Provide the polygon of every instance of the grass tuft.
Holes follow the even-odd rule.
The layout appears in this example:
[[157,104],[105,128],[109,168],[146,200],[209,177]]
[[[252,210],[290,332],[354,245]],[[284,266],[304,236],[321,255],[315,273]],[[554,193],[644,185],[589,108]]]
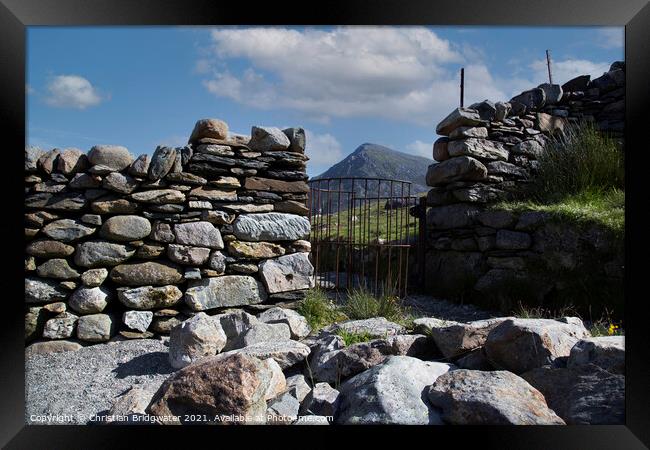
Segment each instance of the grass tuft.
[[376,317],[383,317],[390,321],[400,323],[408,321],[408,316],[401,304],[399,298],[393,295],[383,295],[376,297],[366,290],[362,289],[354,289],[349,292],[345,303],[342,307],[343,312],[351,319],[355,320],[366,319]]
[[308,323],[313,330],[317,330],[336,322],[347,319],[346,317],[331,301],[324,290],[316,288],[308,291],[306,298],[296,310],[305,317]]
[[336,334],[343,338],[346,346],[358,343],[371,341],[376,338],[369,333],[365,332],[359,333],[349,332],[345,330],[339,330]]

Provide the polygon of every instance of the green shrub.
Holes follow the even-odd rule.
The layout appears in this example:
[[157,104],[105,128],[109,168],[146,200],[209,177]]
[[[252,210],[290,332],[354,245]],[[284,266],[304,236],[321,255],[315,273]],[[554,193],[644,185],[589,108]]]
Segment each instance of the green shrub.
[[331,301],[323,290],[316,288],[308,291],[306,298],[296,310],[305,317],[308,323],[313,330],[317,330],[338,321],[347,319],[336,307]]

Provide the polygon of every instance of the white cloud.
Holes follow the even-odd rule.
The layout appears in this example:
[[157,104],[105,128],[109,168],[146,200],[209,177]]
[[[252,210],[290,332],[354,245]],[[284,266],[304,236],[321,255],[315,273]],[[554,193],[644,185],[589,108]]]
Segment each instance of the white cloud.
[[[609,70],[610,64],[605,62],[595,62],[587,60],[575,59],[568,59],[560,61],[551,61],[552,74],[554,83],[563,84],[571,79],[581,75],[589,74],[594,78],[601,76],[603,73]],[[528,89],[541,83],[548,82],[548,73],[545,59],[540,59],[532,62],[529,67],[533,72],[531,84]]]
[[421,156],[431,159],[432,157],[432,148],[433,144],[428,142],[424,142],[419,140],[416,140],[406,146],[406,150],[410,153],[414,155]]
[[342,160],[344,156],[341,145],[335,137],[328,133],[321,134],[315,133],[309,130],[305,130],[306,145],[305,152],[310,159],[307,166],[311,175],[317,175],[325,171],[332,165]]
[[614,27],[612,28],[603,28],[598,31],[598,44],[601,48],[608,49],[622,48],[624,44],[624,27]]
[[102,98],[94,86],[85,78],[77,75],[60,75],[51,79],[47,87],[49,93],[45,100],[47,104],[54,107],[84,109],[90,106],[95,106],[102,102]]

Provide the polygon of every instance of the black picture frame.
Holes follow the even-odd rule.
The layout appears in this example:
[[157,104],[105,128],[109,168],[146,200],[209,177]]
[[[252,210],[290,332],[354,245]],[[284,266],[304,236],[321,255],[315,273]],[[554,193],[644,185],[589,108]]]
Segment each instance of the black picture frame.
[[299,445],[353,445],[346,436],[352,432],[368,444],[371,439],[391,437],[406,445],[443,445],[440,438],[450,438],[457,446],[471,442],[484,448],[573,449],[635,449],[650,446],[650,352],[643,313],[644,225],[643,215],[647,210],[643,193],[648,151],[644,129],[650,121],[648,116],[650,49],[650,5],[646,0],[612,1],[599,0],[489,1],[456,0],[445,2],[383,0],[379,1],[343,0],[317,2],[220,2],[199,0],[0,0],[0,54],[3,70],[0,113],[5,129],[0,177],[3,184],[2,212],[7,215],[0,223],[4,267],[0,345],[2,351],[0,429],[0,444],[11,449],[66,448],[119,448],[139,437],[145,437],[147,446],[153,446],[152,429],[169,447],[175,427],[143,428],[139,426],[26,426],[24,422],[24,358],[22,286],[23,228],[20,213],[23,209],[23,165],[20,149],[25,143],[25,60],[27,26],[178,25],[216,25],[225,24],[256,25],[448,25],[625,26],[626,94],[626,294],[626,424],[617,426],[515,427],[372,427],[259,427],[242,429],[197,427],[177,433],[187,445],[202,435],[204,445],[222,445],[225,437],[276,439],[282,445],[290,440]]

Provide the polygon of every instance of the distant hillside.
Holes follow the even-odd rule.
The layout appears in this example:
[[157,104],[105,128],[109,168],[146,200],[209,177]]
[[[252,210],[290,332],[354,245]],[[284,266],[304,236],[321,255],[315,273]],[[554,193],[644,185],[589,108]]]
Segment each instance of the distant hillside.
[[[411,182],[410,195],[414,195],[428,191],[425,179],[428,165],[435,163],[432,159],[411,155],[391,149],[387,147],[370,143],[363,143],[355,151],[323,173],[311,179],[350,177],[373,177],[407,181]],[[382,197],[390,196],[390,184],[382,182],[380,187],[377,181],[368,185],[368,196],[377,197],[378,186]],[[409,194],[407,187],[402,194],[401,184],[393,184],[393,196],[405,196]],[[365,183],[354,182],[355,195],[362,196],[365,188]],[[347,182],[341,186],[348,190],[352,189],[352,182]],[[342,209],[346,208],[345,203],[348,199],[342,199]],[[338,185],[331,184],[330,189],[338,189]]]

